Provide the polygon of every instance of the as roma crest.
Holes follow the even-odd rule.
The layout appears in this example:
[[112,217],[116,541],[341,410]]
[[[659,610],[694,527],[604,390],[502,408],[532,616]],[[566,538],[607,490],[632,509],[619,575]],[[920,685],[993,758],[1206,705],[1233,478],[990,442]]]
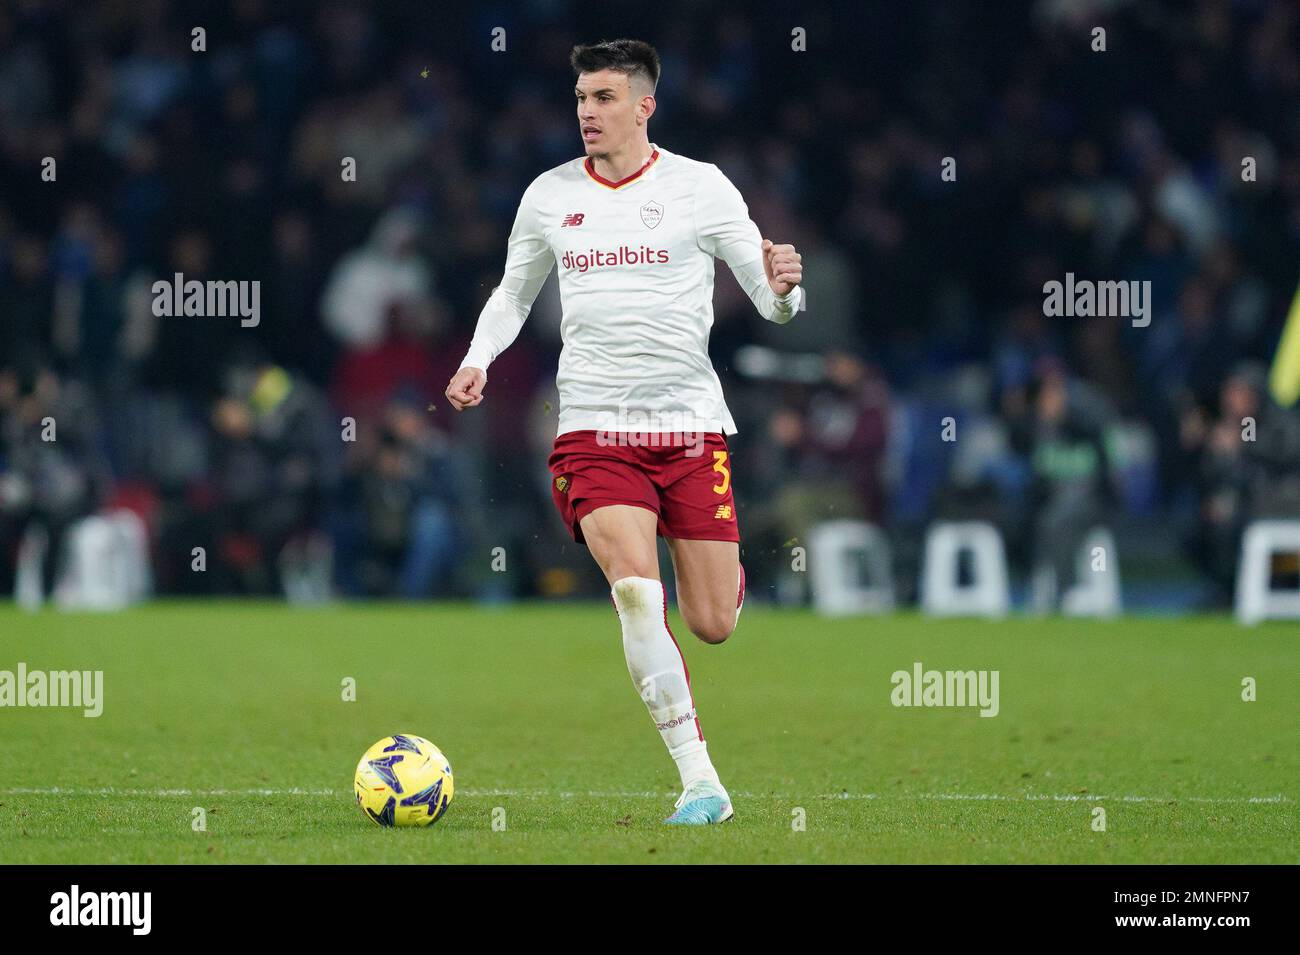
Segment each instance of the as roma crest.
[[644,225],[652,229],[656,228],[662,221],[664,210],[662,205],[654,201],[650,201],[640,207],[640,215]]

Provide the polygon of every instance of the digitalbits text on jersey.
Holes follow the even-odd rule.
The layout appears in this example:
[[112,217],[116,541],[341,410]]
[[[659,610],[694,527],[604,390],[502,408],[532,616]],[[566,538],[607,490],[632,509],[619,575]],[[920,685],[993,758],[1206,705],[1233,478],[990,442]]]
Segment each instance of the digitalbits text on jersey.
[[615,250],[598,250],[594,249],[583,252],[566,251],[560,261],[562,266],[567,269],[575,269],[582,274],[590,269],[616,266],[665,264],[670,261],[668,250],[655,249],[645,246],[635,248],[628,246],[621,246]]

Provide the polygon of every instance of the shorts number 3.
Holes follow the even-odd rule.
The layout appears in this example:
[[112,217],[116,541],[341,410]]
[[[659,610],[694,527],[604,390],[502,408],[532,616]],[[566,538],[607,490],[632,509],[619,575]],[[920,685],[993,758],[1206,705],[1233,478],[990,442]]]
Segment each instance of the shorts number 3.
[[730,472],[727,464],[728,452],[724,451],[713,451],[714,463],[712,470],[719,472],[722,476],[722,481],[721,485],[714,485],[713,490],[718,494],[726,494],[730,485]]

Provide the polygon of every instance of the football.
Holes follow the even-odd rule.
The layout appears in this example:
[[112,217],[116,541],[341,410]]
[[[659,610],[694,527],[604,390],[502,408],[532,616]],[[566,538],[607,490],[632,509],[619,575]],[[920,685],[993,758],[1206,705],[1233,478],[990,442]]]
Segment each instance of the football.
[[429,826],[445,813],[453,797],[454,785],[450,764],[439,748],[425,738],[409,734],[396,734],[378,741],[366,751],[357,765],[354,784],[357,804],[369,819],[383,827]]

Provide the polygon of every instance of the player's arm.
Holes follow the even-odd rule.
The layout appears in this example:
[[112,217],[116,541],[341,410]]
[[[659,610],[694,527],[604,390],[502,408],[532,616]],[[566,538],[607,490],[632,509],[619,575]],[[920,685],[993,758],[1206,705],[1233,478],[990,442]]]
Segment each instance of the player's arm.
[[701,249],[725,261],[763,318],[782,324],[791,320],[797,311],[805,309],[805,295],[801,286],[802,272],[801,257],[793,245],[774,243],[762,237],[756,224],[750,219],[747,207],[738,190],[715,166],[710,166],[697,188],[695,199],[696,228]]
[[553,254],[543,234],[535,203],[534,189],[530,186],[522,198],[510,236],[506,263],[502,280],[489,297],[480,314],[472,341],[459,369],[449,383],[444,395],[456,411],[481,404],[487,379],[487,368],[517,337],[540,290],[554,265]]

